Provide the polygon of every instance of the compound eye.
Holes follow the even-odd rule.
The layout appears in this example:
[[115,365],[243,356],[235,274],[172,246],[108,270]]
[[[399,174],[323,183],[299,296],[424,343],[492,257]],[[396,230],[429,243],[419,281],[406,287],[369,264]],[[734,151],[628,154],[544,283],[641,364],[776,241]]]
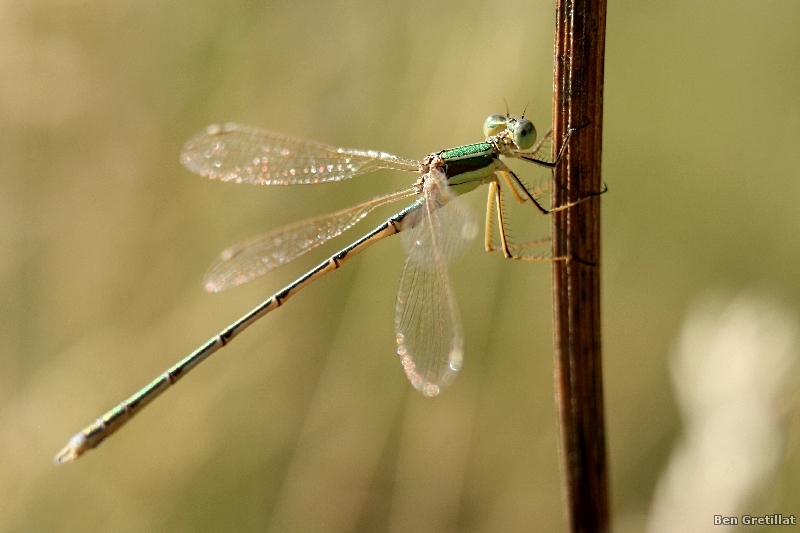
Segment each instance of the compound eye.
[[519,119],[514,125],[513,132],[514,142],[520,150],[526,150],[532,147],[536,141],[537,134],[534,126],[532,122],[526,119]]
[[484,124],[483,131],[486,138],[493,136],[498,134],[505,130],[507,126],[507,121],[506,117],[499,115],[490,115],[486,120]]

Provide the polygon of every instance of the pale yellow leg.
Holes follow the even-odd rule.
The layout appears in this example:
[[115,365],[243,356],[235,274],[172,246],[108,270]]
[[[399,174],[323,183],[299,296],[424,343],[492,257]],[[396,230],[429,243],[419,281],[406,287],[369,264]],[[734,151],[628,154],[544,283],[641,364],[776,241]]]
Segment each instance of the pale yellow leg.
[[485,248],[487,252],[499,251],[499,249],[494,248],[493,241],[493,215],[495,207],[495,197],[498,193],[498,185],[495,178],[489,185],[488,199],[486,213],[485,238]]
[[[557,258],[549,257],[535,257],[514,255],[514,251],[521,250],[543,244],[551,240],[549,237],[522,244],[510,245],[507,238],[505,227],[505,217],[499,180],[496,179],[490,183],[488,198],[486,228],[485,246],[487,251],[492,252],[502,251],[506,258],[519,260],[538,261],[564,260],[567,258],[561,257]],[[494,240],[492,219],[494,210],[496,211],[501,245],[500,249],[494,246]]]

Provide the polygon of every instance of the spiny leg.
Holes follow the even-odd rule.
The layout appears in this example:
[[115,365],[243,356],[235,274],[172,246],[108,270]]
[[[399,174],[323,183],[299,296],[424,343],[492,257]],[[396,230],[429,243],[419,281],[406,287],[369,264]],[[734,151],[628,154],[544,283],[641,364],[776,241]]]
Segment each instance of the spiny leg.
[[551,127],[542,137],[529,152],[532,156],[538,153],[546,142],[550,140],[552,136],[553,131]]
[[486,213],[485,236],[485,248],[487,252],[491,252],[500,251],[500,249],[494,247],[493,222],[493,217],[495,206],[495,200],[494,198],[497,194],[497,185],[496,181],[492,181],[489,185],[488,199]]
[[[501,161],[498,161],[496,172],[502,175],[506,182],[509,186],[517,202],[521,204],[527,201],[532,201],[536,205],[543,209],[538,201],[534,200],[551,186],[550,181],[534,190],[530,190],[527,185],[523,183],[513,171]],[[522,190],[525,198],[518,192],[518,188]]]
[[579,199],[572,202],[567,203],[558,207],[550,209],[549,212],[550,213],[561,211],[575,206],[594,197],[599,196],[603,194],[608,191],[607,185],[603,184],[602,189],[599,191],[591,193]]
[[[587,124],[574,128],[570,128],[565,136],[564,140],[554,161],[551,162],[537,159],[526,154],[517,153],[515,157],[552,169],[558,165],[563,155],[572,134],[577,131],[588,126],[588,122]],[[541,146],[537,144],[536,149],[538,150]],[[549,135],[552,132],[548,132]]]
[[[521,250],[546,243],[551,240],[549,237],[522,244],[514,245],[509,244],[505,228],[505,213],[502,200],[502,193],[499,182],[500,181],[496,181],[493,188],[490,188],[489,197],[489,204],[495,206],[498,214],[498,225],[500,229],[502,247],[499,249],[492,247],[488,251],[503,251],[505,257],[509,259],[529,261],[564,261],[568,263],[573,260],[584,265],[591,266],[596,266],[595,263],[586,261],[573,254],[569,254],[564,256],[536,256],[514,255],[513,251]],[[603,190],[590,196],[558,208],[553,209],[549,212],[557,211],[571,207],[591,197],[604,193],[608,189],[604,186]],[[487,242],[490,242],[491,237],[487,237]]]
[[[566,148],[573,133],[588,126],[588,123],[581,126],[569,129],[566,134],[564,140],[554,161],[545,161],[531,156],[539,151],[544,143],[552,134],[552,129],[548,131],[542,139],[529,154],[516,153],[514,157],[548,168],[553,169],[558,165],[561,160]],[[536,193],[531,195],[518,177],[511,170],[506,167],[504,171],[508,172],[513,178],[516,183],[524,190],[536,207],[544,214],[568,208],[578,204],[592,197],[605,193],[608,188],[604,185],[601,191],[590,194],[573,202],[548,210],[544,209],[533,197]],[[506,176],[509,185],[513,187]]]
[[512,179],[510,175],[514,173],[502,162],[499,160],[497,173],[501,174],[510,188],[512,193],[518,203],[522,204],[531,199],[532,195],[527,189],[527,188],[521,185],[521,181],[516,180],[520,185],[527,199],[522,197],[513,184]]
[[592,193],[577,200],[560,206],[555,208],[547,209],[542,206],[534,197],[548,188],[550,184],[543,186],[532,192],[527,188],[513,171],[503,163],[499,161],[498,172],[501,173],[511,189],[513,194],[519,203],[524,203],[525,199],[521,198],[514,184],[515,182],[524,193],[528,200],[538,209],[540,213],[545,215],[572,207],[596,196],[598,196],[607,192],[607,187],[604,183],[602,190]]
[[[488,197],[486,229],[486,250],[490,252],[501,251],[506,258],[519,260],[540,261],[567,260],[567,257],[537,257],[516,255],[512,252],[543,244],[550,241],[549,237],[526,243],[517,245],[509,244],[505,224],[505,213],[503,205],[501,187],[498,179],[491,182]],[[494,237],[492,220],[494,211],[496,211],[501,245],[500,249],[494,246]]]
[[[511,169],[502,162],[498,161],[498,172],[501,174],[508,184],[513,194],[519,203],[524,203],[525,199],[521,197],[514,185],[514,181],[524,193],[528,200],[538,209],[541,214],[549,214],[550,210],[545,208],[534,198],[534,194],[532,194]],[[541,188],[536,191],[543,191],[545,188]]]

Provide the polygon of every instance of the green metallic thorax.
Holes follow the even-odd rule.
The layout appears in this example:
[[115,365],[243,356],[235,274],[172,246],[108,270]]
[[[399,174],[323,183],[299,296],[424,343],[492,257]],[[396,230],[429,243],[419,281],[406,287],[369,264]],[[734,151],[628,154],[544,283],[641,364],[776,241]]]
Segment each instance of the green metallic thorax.
[[487,182],[495,172],[497,165],[497,154],[493,145],[487,142],[483,142],[445,150],[438,154],[445,164],[445,172],[452,192],[457,196],[468,192]]

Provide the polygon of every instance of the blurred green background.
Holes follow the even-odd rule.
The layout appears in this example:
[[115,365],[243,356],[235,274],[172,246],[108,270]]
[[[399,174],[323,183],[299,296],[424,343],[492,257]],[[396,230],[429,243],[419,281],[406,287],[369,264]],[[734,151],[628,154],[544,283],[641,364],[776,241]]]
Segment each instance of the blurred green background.
[[[454,386],[433,401],[412,391],[394,354],[393,301],[404,253],[398,238],[382,242],[271,314],[138,416],[129,426],[77,463],[55,468],[51,458],[71,435],[322,258],[393,212],[383,211],[334,244],[246,286],[216,295],[202,291],[202,275],[221,249],[243,238],[403,186],[410,177],[388,172],[321,187],[258,187],[206,181],[179,166],[182,142],[211,122],[236,121],[342,146],[381,150],[412,158],[481,139],[481,124],[488,114],[522,110],[545,132],[551,122],[554,5],[550,2],[407,1],[330,3],[32,1],[0,4],[0,531],[40,531],[562,531],[564,527],[554,406],[550,266],[513,262],[483,252],[478,238],[451,271],[466,331],[467,362]],[[604,376],[614,525],[617,532],[643,531],[657,480],[682,429],[669,378],[670,351],[688,305],[706,291],[766,290],[789,307],[800,308],[800,171],[800,2],[651,2],[611,1],[608,9],[603,176],[611,191],[603,197]],[[800,513],[800,421],[793,411],[780,473],[764,490],[765,512]],[[486,198],[477,191],[466,198],[479,218]],[[517,166],[529,180],[548,178],[544,170]]]

